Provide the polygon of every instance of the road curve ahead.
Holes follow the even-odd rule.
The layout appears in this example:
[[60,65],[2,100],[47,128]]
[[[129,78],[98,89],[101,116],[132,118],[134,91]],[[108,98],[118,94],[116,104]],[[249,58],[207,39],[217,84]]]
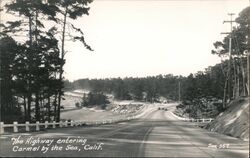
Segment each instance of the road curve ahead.
[[[249,157],[249,143],[235,138],[208,131],[197,127],[194,123],[183,122],[178,120],[172,115],[170,111],[158,110],[156,106],[155,109],[141,118],[133,121],[99,126],[53,129],[43,132],[36,132],[29,134],[2,135],[0,142],[0,157],[9,156],[25,156],[58,157],[220,157],[231,158]],[[32,136],[32,139],[38,138],[41,140],[52,140],[54,141],[46,146],[49,147],[48,152],[41,151],[41,147],[38,151],[19,151],[13,152],[18,148],[29,147],[25,144],[17,144],[18,147],[12,148],[16,145],[12,144],[11,138],[20,136],[26,141]],[[61,140],[72,139],[71,143],[60,143]],[[73,142],[74,137],[79,140],[84,138],[85,142]],[[57,149],[55,146],[62,147],[62,150]],[[52,152],[51,147],[55,147]]]

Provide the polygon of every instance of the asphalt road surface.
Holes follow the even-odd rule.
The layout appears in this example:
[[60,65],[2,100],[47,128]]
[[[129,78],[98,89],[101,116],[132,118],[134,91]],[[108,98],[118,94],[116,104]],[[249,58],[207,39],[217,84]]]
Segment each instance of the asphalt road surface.
[[[37,156],[46,157],[220,157],[231,158],[249,157],[249,142],[212,132],[206,130],[198,127],[193,123],[183,122],[178,120],[172,115],[170,111],[159,110],[157,107],[140,119],[114,124],[101,125],[89,127],[83,126],[84,127],[64,128],[50,129],[45,131],[29,133],[9,134],[2,135],[0,141],[0,156],[2,157],[11,156],[28,156],[33,157]],[[43,140],[52,141],[51,144],[43,142],[43,144],[26,144],[27,140],[35,140],[39,138],[39,141]],[[32,147],[33,150],[37,150],[34,148],[40,146],[39,151],[15,151],[18,150],[26,150],[25,147]],[[42,145],[49,148],[46,153],[45,150],[41,151]],[[19,137],[19,142],[17,140],[13,146],[14,139]],[[20,142],[22,139],[24,142]],[[52,146],[54,150],[52,152]]]

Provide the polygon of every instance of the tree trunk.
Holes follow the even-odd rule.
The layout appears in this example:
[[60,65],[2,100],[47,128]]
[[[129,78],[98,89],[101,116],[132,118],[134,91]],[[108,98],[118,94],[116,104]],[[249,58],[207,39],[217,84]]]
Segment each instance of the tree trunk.
[[[62,44],[61,49],[62,53],[61,51],[61,59],[64,60],[65,52],[64,48],[65,46],[65,36],[67,17],[67,9],[68,11],[67,7],[65,10],[63,24],[62,40],[62,41],[61,45]],[[60,121],[60,115],[61,99],[62,93],[61,89],[59,90],[58,99],[57,115],[57,119],[55,120]],[[63,62],[60,67],[60,69],[59,80],[62,81],[63,73]]]
[[50,122],[51,113],[50,112],[50,94],[48,92],[48,105],[47,103],[48,108],[47,106],[48,112],[48,121]]
[[31,100],[32,98],[30,93],[28,91],[27,102],[28,107],[27,112],[27,117],[28,121],[31,121]]
[[[250,97],[250,91],[249,93],[250,89],[250,51],[248,51],[247,60],[247,65],[248,79],[248,83],[247,87],[249,99]],[[248,38],[250,38],[249,36]],[[249,47],[250,47],[250,46],[249,45]]]
[[227,108],[226,107],[227,98],[227,94],[228,80],[228,74],[226,77],[225,85],[224,83],[223,97],[223,109]]
[[247,23],[248,23],[248,27],[247,40],[247,53],[248,51],[247,58],[247,68],[248,82],[247,88],[248,90],[248,96],[250,101],[250,30],[249,32],[250,28],[250,18],[248,18]]
[[24,111],[25,121],[29,120],[27,118],[27,113],[26,100],[26,96],[24,96],[23,107],[24,105]]
[[35,42],[37,42],[37,25],[38,15],[38,11],[36,9],[35,14],[35,32],[36,30],[35,37]]
[[232,98],[231,94],[232,86],[232,81],[231,66],[231,62],[232,58],[230,54],[228,64],[228,80],[227,78],[228,82],[227,80],[228,84],[227,82],[228,88],[228,98],[230,102],[231,100],[231,96]]
[[54,117],[54,121],[56,121],[57,117],[56,118],[57,114],[57,95],[55,95],[55,98],[53,103],[54,109],[54,115],[53,113]]
[[39,101],[40,109],[40,118],[44,121],[45,120],[45,116],[44,105],[44,99],[43,94],[40,93],[39,98],[40,103]]
[[243,96],[246,96],[246,83],[245,79],[246,77],[243,63],[243,59],[241,57],[240,59],[240,64],[242,75],[242,86]]
[[237,80],[237,94],[236,92],[237,99],[240,95],[240,68],[237,64],[237,77],[238,75]]
[[[27,77],[28,75],[27,92],[28,90],[27,94],[27,98],[28,110],[27,109],[28,113],[28,121],[31,121],[31,108],[32,96],[31,87],[30,72],[30,67],[28,67],[28,72]],[[32,48],[32,42],[33,44],[32,39],[32,19],[30,15],[29,20],[29,45],[31,50]],[[33,52],[28,52],[31,53]]]
[[236,99],[237,97],[237,75],[236,68],[235,59],[233,59],[233,77],[234,75],[233,79],[234,77],[233,82],[234,80],[233,89],[233,99]]
[[35,109],[36,121],[40,121],[40,112],[39,101],[39,97],[38,92],[36,92],[35,97]]

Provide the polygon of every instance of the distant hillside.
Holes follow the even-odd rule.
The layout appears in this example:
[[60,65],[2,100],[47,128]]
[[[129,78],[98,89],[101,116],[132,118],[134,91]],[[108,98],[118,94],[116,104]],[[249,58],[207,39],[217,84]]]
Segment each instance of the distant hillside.
[[229,108],[225,111],[216,117],[216,119],[212,122],[208,124],[205,128],[211,131],[213,131],[224,134],[243,139],[244,140],[249,140],[249,99],[245,98],[241,98],[234,101],[229,104]]

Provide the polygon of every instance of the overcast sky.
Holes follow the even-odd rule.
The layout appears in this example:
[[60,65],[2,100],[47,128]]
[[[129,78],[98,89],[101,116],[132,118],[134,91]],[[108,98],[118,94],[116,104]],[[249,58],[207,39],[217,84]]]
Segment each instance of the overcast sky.
[[156,1],[150,0],[139,0],[135,1],[129,0],[110,1],[104,0],[96,0],[90,6],[90,15],[77,20],[77,25],[82,27],[84,31],[86,40],[95,51],[93,52],[86,51],[79,43],[71,44],[67,44],[69,52],[66,57],[67,59],[65,67],[65,77],[70,80],[82,78],[129,77],[137,77],[162,74],[187,75],[204,69],[209,66],[220,62],[220,58],[210,53],[213,48],[213,42],[224,37],[219,33],[229,31],[229,24],[223,24],[223,20],[229,20],[228,13],[232,12],[237,14],[250,3],[248,0],[171,0],[160,0]]
[[90,6],[89,16],[85,16],[77,20],[76,25],[83,29],[87,43],[94,49],[94,52],[90,52],[83,47],[81,43],[76,43],[68,42],[65,48],[69,51],[66,56],[65,73],[65,78],[72,81],[81,78],[98,78],[121,77],[136,77],[149,76],[161,74],[187,75],[204,69],[209,66],[213,65],[220,62],[220,58],[210,53],[213,48],[213,44],[216,40],[220,40],[224,37],[220,33],[229,31],[229,24],[223,24],[223,20],[229,20],[228,13],[232,12],[238,14],[241,10],[249,5],[249,0],[151,0],[95,0]]

